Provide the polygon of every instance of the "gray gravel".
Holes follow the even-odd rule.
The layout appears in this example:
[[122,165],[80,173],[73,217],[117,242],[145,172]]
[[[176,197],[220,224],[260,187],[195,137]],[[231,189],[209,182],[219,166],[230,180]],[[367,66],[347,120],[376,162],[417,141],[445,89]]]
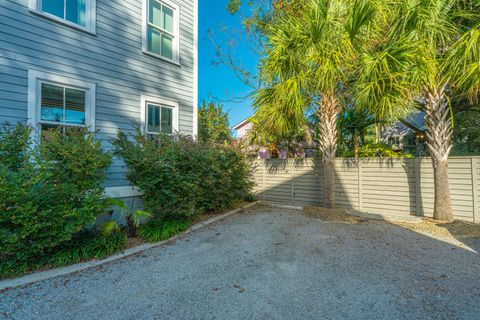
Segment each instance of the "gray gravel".
[[2,292],[0,298],[0,318],[11,319],[366,319],[480,319],[480,255],[443,240],[436,239],[382,222],[367,222],[356,224],[328,223],[304,216],[301,211],[257,206],[252,209],[189,235],[167,246],[151,249],[140,254],[101,267],[19,288]]

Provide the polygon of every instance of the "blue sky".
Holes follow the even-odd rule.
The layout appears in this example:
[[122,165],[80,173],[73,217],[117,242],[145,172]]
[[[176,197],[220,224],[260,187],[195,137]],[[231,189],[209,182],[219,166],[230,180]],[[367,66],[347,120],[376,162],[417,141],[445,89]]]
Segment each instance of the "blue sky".
[[[216,61],[215,49],[208,36],[209,30],[212,30],[217,43],[221,43],[227,40],[234,32],[234,30],[241,30],[241,17],[238,15],[232,16],[226,10],[228,0],[199,0],[199,104],[204,100],[209,100],[213,98],[216,102],[218,99],[224,106],[224,110],[229,112],[231,126],[235,125],[247,117],[252,114],[250,101],[239,101],[236,98],[247,96],[251,92],[250,88],[237,79],[230,67],[223,65],[212,65],[212,61]],[[240,45],[236,51],[235,56],[239,59],[240,63],[251,67],[256,65],[256,56],[251,53],[245,46]]]

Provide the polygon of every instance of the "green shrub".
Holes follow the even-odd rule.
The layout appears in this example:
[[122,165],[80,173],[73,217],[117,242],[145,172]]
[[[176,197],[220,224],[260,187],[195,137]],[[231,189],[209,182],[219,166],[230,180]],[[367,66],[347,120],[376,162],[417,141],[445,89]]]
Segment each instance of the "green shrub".
[[229,207],[236,201],[246,198],[251,194],[252,183],[250,177],[250,168],[247,158],[238,150],[228,146],[198,143],[189,138],[184,136],[148,138],[138,130],[133,139],[120,131],[117,138],[114,142],[116,156],[123,158],[128,167],[128,177],[132,184],[139,188],[143,193],[143,199],[146,210],[154,214],[154,218],[162,221],[179,220],[185,220],[195,215],[208,211],[221,210]]
[[168,221],[164,222],[156,221],[151,221],[139,227],[139,235],[145,240],[149,242],[157,242],[169,239],[170,238],[187,230],[192,224],[187,221]]
[[30,138],[33,129],[25,125],[19,124],[15,126],[4,125],[0,131],[0,222],[0,266],[2,274],[12,274],[24,272],[49,252],[71,239],[74,234],[82,230],[85,226],[94,222],[96,217],[104,212],[105,207],[102,199],[105,170],[111,162],[111,155],[102,151],[100,142],[95,141],[94,134],[83,130],[68,130],[66,135],[55,131],[50,134],[48,140],[44,139],[39,147],[33,147]]
[[[399,151],[394,151],[390,146],[386,144],[379,143],[377,144],[368,144],[360,147],[359,152],[359,157],[362,158],[411,158],[415,157],[412,154]],[[339,156],[344,157],[349,157],[353,158],[355,155],[354,151],[350,149],[341,151],[339,151]]]

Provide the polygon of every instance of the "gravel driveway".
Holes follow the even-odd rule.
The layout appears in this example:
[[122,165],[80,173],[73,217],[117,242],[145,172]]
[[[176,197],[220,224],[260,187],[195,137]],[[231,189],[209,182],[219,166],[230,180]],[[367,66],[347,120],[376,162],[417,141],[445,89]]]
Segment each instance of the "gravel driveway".
[[480,319],[480,256],[476,253],[442,240],[434,239],[388,223],[370,221],[357,224],[326,222],[303,215],[302,211],[256,206],[248,211],[232,216],[221,222],[191,234],[167,246],[151,249],[137,255],[97,268],[0,293],[0,318],[7,319],[305,319]]

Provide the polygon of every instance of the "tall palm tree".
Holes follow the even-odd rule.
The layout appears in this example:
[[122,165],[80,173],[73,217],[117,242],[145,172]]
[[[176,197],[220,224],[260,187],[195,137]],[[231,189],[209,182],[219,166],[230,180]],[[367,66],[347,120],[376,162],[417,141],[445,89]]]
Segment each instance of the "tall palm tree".
[[386,1],[355,0],[308,0],[301,15],[286,15],[279,18],[274,25],[266,26],[266,35],[269,41],[268,49],[261,65],[261,76],[267,87],[258,91],[255,98],[258,122],[261,130],[271,130],[284,134],[305,127],[307,110],[312,107],[318,116],[320,138],[319,145],[322,156],[324,179],[324,203],[327,208],[335,208],[334,177],[334,164],[336,155],[338,131],[337,120],[342,107],[340,96],[342,83],[347,83],[355,69],[355,65],[359,55],[358,49],[367,38],[367,32],[373,23],[377,9],[376,4]]
[[448,160],[452,145],[452,124],[450,100],[454,95],[465,94],[473,101],[478,97],[480,89],[480,36],[478,12],[470,6],[465,6],[465,1],[451,0],[404,0],[399,3],[397,14],[390,32],[383,43],[364,55],[361,76],[357,82],[358,98],[372,113],[386,117],[398,117],[402,114],[410,112],[414,103],[421,103],[426,112],[427,144],[431,155],[434,172],[435,199],[434,204],[434,219],[450,221],[454,219],[452,208],[448,177]]

